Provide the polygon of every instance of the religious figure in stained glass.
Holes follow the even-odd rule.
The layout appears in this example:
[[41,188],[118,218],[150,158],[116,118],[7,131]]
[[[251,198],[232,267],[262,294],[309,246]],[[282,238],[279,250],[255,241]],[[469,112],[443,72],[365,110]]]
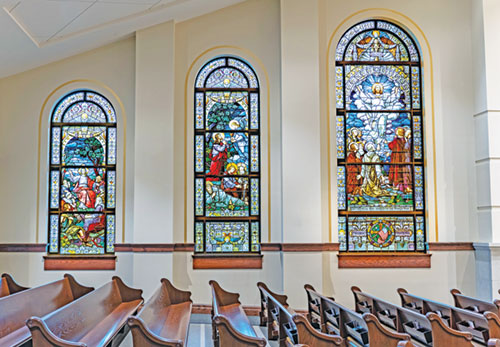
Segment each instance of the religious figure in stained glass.
[[335,73],[336,77],[337,135],[337,164],[339,224],[339,239],[342,251],[425,251],[424,201],[422,131],[420,60],[417,47],[413,39],[402,29],[396,25],[382,20],[370,20],[355,25],[344,34],[337,47]]
[[70,254],[102,254],[114,252],[116,171],[116,114],[110,102],[103,96],[92,91],[80,90],[68,94],[55,105],[51,120],[51,143],[49,184],[50,188],[49,199],[49,253]]
[[234,252],[260,252],[260,241],[259,184],[260,180],[259,163],[260,159],[259,146],[259,88],[256,74],[250,66],[240,59],[229,57],[219,57],[205,64],[198,74],[195,84],[195,251],[209,253]]

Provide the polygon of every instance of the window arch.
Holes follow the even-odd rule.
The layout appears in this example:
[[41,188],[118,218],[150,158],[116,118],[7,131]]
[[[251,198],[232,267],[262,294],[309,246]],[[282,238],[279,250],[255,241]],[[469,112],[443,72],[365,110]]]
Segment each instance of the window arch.
[[245,253],[260,252],[260,122],[259,83],[255,71],[243,60],[233,57],[218,57],[206,63],[199,72],[195,81],[194,106],[194,211],[195,253]]
[[383,20],[368,20],[353,26],[343,35],[338,44],[335,57],[336,93],[337,165],[339,242],[341,251],[425,251],[424,151],[423,146],[423,128],[421,64],[419,51],[414,39],[398,26]]
[[109,100],[99,93],[89,90],[76,90],[62,97],[54,106],[51,115],[49,164],[50,162],[49,183],[49,242],[48,249],[49,253],[64,254],[102,254],[114,252],[115,234],[116,180],[117,123],[115,110]]

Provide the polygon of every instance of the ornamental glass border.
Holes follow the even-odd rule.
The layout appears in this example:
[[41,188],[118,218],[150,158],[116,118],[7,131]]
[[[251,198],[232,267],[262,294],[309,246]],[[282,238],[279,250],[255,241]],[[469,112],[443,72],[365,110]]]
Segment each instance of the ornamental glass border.
[[48,195],[48,241],[47,250],[49,254],[80,255],[94,255],[113,254],[116,234],[116,199],[117,123],[115,109],[107,98],[93,90],[81,89],[66,94],[55,104],[51,113],[50,123]]
[[383,20],[366,20],[351,27],[344,33],[337,46],[335,58],[337,182],[338,212],[338,235],[341,252],[426,252],[424,139],[423,128],[422,66],[418,46],[412,37],[396,24]]
[[257,75],[251,66],[241,58],[230,56],[219,56],[205,63],[196,76],[194,91],[194,185],[194,229],[195,253],[206,254],[239,254],[260,253],[261,200],[260,149],[260,89]]

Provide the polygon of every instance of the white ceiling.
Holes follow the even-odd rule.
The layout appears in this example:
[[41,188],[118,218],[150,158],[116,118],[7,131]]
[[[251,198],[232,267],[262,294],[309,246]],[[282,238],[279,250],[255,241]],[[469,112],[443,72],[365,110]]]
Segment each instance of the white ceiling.
[[244,0],[0,0],[0,29],[0,78],[17,73],[83,52],[117,40],[127,36],[138,30],[170,20],[182,21],[235,4]]

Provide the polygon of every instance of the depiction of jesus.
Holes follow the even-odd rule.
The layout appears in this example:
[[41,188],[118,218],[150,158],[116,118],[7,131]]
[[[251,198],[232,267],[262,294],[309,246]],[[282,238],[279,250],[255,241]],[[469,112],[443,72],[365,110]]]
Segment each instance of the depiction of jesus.
[[[212,151],[210,155],[211,162],[209,171],[207,175],[220,175],[224,172],[225,164],[228,158],[227,151],[227,143],[223,139],[223,134],[219,133],[214,133],[213,138],[214,142],[212,147]],[[207,177],[207,181],[214,181],[219,179],[215,177]]]

